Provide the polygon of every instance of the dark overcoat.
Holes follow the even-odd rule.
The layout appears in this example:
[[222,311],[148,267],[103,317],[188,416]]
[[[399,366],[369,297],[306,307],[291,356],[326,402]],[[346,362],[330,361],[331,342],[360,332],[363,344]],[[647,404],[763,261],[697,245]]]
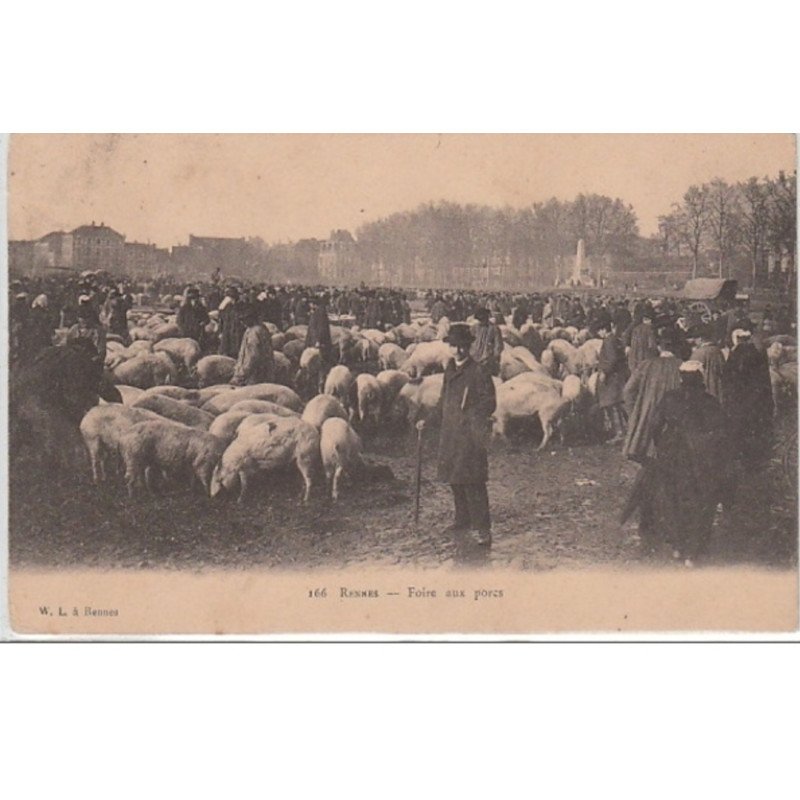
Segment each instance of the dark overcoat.
[[219,313],[220,339],[219,353],[237,360],[245,328],[240,313],[240,307],[238,303],[230,303]]
[[454,360],[450,361],[445,369],[442,392],[440,399],[441,425],[438,456],[438,477],[440,481],[450,484],[486,483],[488,479],[488,464],[487,447],[490,430],[490,417],[496,407],[496,395],[494,383],[487,369],[469,358],[459,367]]
[[767,355],[748,341],[734,347],[723,367],[723,393],[724,409],[732,427],[732,435],[740,455],[747,457],[761,458],[769,454],[772,431],[772,420],[774,409]]
[[204,337],[205,327],[209,322],[209,317],[207,309],[199,302],[193,303],[189,301],[184,301],[177,313],[176,322],[180,330],[183,337],[191,338],[202,344]]
[[598,405],[602,408],[611,407],[623,402],[623,390],[630,375],[624,345],[616,335],[610,335],[603,339],[598,359],[598,367],[603,379],[598,383],[597,392]]
[[313,312],[309,320],[306,339],[306,348],[318,348],[324,363],[329,366],[333,363],[332,356],[332,340],[328,315],[324,306],[318,306]]
[[640,508],[652,527],[651,534],[658,535],[677,548],[686,557],[694,558],[708,540],[717,503],[731,501],[730,444],[728,426],[720,404],[700,386],[682,386],[665,394],[653,416],[653,438],[657,456],[646,465],[637,478],[623,516],[623,522],[636,507]]

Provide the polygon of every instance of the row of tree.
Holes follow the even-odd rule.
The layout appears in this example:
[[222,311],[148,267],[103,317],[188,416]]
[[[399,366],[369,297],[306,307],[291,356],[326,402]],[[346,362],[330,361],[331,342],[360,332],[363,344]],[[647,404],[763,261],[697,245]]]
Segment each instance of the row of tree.
[[572,201],[562,201],[555,198],[520,209],[458,204],[446,202],[424,204],[411,211],[401,212],[363,225],[356,233],[360,255],[368,263],[382,263],[386,269],[410,274],[421,265],[433,275],[451,275],[465,269],[496,266],[507,267],[512,276],[526,276],[534,283],[552,284],[554,278],[562,272],[563,264],[574,257],[578,241],[583,238],[587,252],[597,262],[615,263],[633,256],[639,239],[637,217],[631,206],[620,199],[594,194],[581,194]]
[[[464,205],[448,202],[429,203],[364,224],[349,241],[346,279],[351,282],[376,280],[378,275],[406,285],[467,285],[484,280],[511,286],[552,286],[556,278],[569,279],[579,239],[583,239],[592,272],[618,282],[634,280],[644,272],[669,284],[688,276],[737,277],[742,284],[766,285],[768,259],[793,271],[796,246],[796,175],[779,174],[776,178],[754,178],[733,185],[719,179],[688,188],[681,201],[659,220],[659,232],[651,237],[640,237],[635,209],[623,200],[596,194],[581,194],[569,202],[554,198],[522,208]],[[249,278],[313,282],[320,279],[319,256],[324,242],[314,239],[274,244],[251,238],[247,243],[247,262],[240,269]]]
[[768,257],[792,266],[796,250],[796,225],[797,203],[796,174],[789,176],[781,172],[777,178],[750,179],[736,184],[730,184],[718,178],[699,186],[691,186],[683,196],[682,202],[674,204],[670,213],[659,218],[659,238],[664,254],[668,256],[691,255],[693,277],[697,277],[703,267],[716,267],[717,277],[733,277],[737,262],[745,258],[749,267],[751,285],[755,286],[765,279]]

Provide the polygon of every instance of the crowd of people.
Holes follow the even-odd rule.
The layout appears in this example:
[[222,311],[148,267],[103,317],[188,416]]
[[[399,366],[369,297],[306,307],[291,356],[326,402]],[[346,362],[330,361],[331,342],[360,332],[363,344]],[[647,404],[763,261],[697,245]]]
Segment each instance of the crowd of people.
[[32,361],[38,352],[52,344],[56,327],[64,331],[64,342],[82,344],[103,364],[108,336],[129,344],[129,312],[144,304],[171,306],[179,335],[196,340],[204,354],[217,353],[237,360],[232,384],[270,383],[274,377],[272,338],[264,322],[284,332],[291,326],[307,326],[304,346],[317,348],[326,370],[336,363],[330,328],[332,318],[363,329],[387,330],[412,320],[411,301],[424,308],[434,326],[446,320],[454,358],[444,377],[439,476],[453,487],[457,528],[474,527],[483,543],[491,540],[486,483],[486,419],[494,410],[494,387],[489,377],[499,373],[506,325],[539,361],[555,328],[585,331],[587,338],[600,339],[596,398],[612,442],[621,443],[623,456],[642,465],[623,516],[639,511],[643,542],[667,541],[688,564],[700,556],[708,542],[716,509],[732,501],[735,484],[734,466],[759,464],[770,454],[773,399],[766,349],[770,337],[797,335],[790,306],[765,307],[756,324],[743,302],[718,307],[710,318],[700,319],[683,301],[565,292],[519,294],[475,291],[419,292],[390,289],[223,284],[218,275],[212,282],[181,285],[165,282],[144,285],[90,275],[77,280],[43,279],[11,282],[11,365]]

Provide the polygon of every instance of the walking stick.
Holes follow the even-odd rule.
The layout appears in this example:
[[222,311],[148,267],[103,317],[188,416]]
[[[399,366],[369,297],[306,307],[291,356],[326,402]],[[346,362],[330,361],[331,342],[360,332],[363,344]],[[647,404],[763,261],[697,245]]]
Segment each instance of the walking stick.
[[414,521],[415,527],[419,522],[421,486],[422,468],[422,428],[417,428],[417,455],[416,472],[415,495],[415,502]]

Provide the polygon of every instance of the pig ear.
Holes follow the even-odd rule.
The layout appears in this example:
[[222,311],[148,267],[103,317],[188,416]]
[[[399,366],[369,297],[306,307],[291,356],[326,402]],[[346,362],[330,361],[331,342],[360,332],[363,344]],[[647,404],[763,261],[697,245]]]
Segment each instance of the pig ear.
[[269,422],[268,425],[268,432],[271,433],[277,428],[277,424],[274,422]]

